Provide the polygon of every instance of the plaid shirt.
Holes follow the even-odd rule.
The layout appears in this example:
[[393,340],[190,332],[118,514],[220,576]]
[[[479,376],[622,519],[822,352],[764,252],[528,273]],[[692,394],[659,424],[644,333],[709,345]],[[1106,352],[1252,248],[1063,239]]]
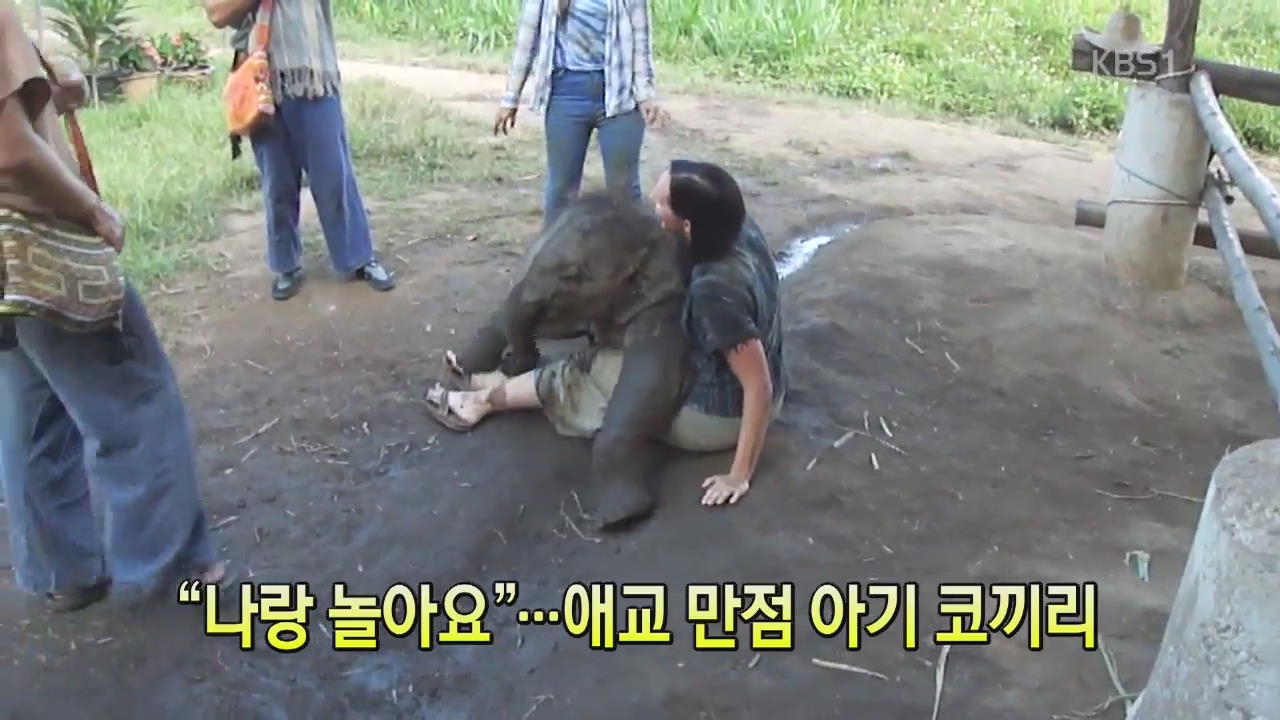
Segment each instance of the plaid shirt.
[[[654,73],[650,32],[648,0],[607,0],[609,11],[605,43],[605,116],[610,117],[633,110],[638,104],[654,97]],[[517,37],[505,93],[500,103],[503,108],[517,108],[527,79],[532,74],[533,84],[529,107],[538,115],[544,112],[550,96],[558,20],[558,0],[524,0],[517,29]]]

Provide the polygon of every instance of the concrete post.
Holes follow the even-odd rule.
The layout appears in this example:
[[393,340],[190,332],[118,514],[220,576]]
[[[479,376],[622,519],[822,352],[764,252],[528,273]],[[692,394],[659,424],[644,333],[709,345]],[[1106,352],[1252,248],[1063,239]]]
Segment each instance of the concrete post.
[[1189,94],[1167,91],[1151,83],[1135,84],[1129,92],[1123,125],[1116,150],[1110,201],[1107,209],[1104,233],[1106,266],[1113,275],[1143,291],[1172,291],[1181,289],[1185,283],[1189,253],[1197,224],[1210,147]]
[[1280,716],[1280,438],[1248,445],[1227,455],[1215,469],[1161,646],[1146,687],[1126,720],[1277,720]]

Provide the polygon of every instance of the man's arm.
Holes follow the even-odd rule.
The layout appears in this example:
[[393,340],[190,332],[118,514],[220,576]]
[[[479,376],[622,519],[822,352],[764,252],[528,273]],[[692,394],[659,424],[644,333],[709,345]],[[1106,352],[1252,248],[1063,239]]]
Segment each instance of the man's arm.
[[223,29],[237,23],[250,11],[256,6],[259,0],[203,0],[203,5],[207,18],[215,28]]
[[5,60],[0,65],[0,171],[22,179],[25,191],[37,197],[58,216],[96,232],[118,249],[123,237],[119,219],[35,131],[33,123],[53,100],[53,92],[34,45],[25,32],[12,0],[0,0],[0,56]]
[[[0,100],[0,168],[7,173],[22,177],[34,190],[33,194],[49,205],[58,216],[77,223],[89,229],[98,230],[109,211],[92,191],[55,153],[52,147],[36,134],[21,96],[21,91]],[[33,79],[32,83],[45,82]]]

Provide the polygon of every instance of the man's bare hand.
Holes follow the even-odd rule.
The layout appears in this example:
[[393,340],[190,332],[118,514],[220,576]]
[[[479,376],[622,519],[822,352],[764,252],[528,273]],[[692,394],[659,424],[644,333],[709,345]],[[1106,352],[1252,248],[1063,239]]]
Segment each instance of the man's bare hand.
[[87,94],[83,80],[80,84],[69,86],[64,84],[54,85],[53,90],[53,102],[59,115],[80,109],[84,104]]
[[207,18],[215,28],[222,29],[238,23],[251,11],[257,6],[258,0],[201,0]]
[[670,115],[655,102],[651,101],[639,102],[639,109],[647,125],[656,129],[664,128],[670,121]]
[[110,246],[118,252],[122,252],[125,239],[124,223],[117,212],[104,203],[100,203],[94,211],[91,218],[91,224],[93,231],[97,234]]
[[87,82],[77,66],[73,63],[60,63],[54,68],[58,81],[51,86],[52,98],[56,111],[60,115],[80,109],[84,105],[87,95]]
[[517,110],[513,108],[508,108],[500,107],[495,118],[494,131],[495,136],[499,134],[507,135],[511,129],[515,128],[516,120]]

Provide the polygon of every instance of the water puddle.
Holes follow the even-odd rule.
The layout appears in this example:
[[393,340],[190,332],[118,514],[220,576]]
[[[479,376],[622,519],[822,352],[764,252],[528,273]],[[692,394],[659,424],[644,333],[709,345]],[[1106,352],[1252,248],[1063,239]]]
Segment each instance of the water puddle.
[[776,262],[780,278],[785,278],[808,264],[816,255],[820,248],[837,239],[843,239],[862,226],[862,222],[834,227],[811,235],[795,238],[776,254]]

